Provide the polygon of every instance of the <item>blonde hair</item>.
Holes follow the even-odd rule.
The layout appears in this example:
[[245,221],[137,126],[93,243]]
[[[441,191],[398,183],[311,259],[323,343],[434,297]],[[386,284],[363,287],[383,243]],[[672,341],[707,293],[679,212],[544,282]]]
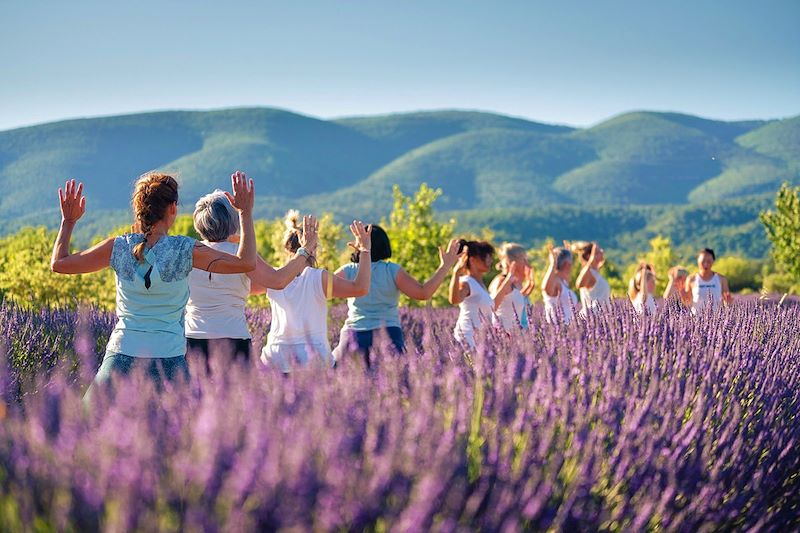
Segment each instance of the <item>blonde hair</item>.
[[498,253],[502,265],[502,260],[508,260],[509,262],[518,259],[527,259],[527,253],[524,247],[516,243],[504,243],[499,249]]
[[[284,233],[284,247],[287,252],[294,253],[301,247],[300,238],[303,234],[303,229],[299,211],[297,210],[289,210],[284,217],[285,232]],[[313,256],[307,257],[309,265],[315,266],[316,260]]]
[[591,256],[591,254],[593,243],[586,241],[578,241],[570,244],[570,249],[572,253],[579,256],[582,260],[584,262],[588,261]]
[[142,175],[136,182],[132,199],[132,206],[134,217],[134,231],[143,233],[145,237],[144,241],[134,246],[133,251],[134,257],[140,262],[144,262],[144,251],[147,239],[153,230],[154,225],[165,218],[170,205],[178,202],[178,184],[174,177],[168,174],[155,172],[149,172]]
[[630,299],[633,300],[641,291],[642,287],[642,283],[647,281],[641,279],[642,266],[645,266],[645,270],[648,278],[652,277],[655,281],[657,279],[655,270],[653,265],[642,262],[638,266],[636,271],[630,280],[628,290]]

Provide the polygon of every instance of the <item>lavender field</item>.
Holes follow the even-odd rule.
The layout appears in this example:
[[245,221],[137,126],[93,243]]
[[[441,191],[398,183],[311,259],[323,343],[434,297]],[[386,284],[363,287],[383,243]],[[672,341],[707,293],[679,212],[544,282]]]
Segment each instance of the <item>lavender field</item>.
[[[800,306],[739,300],[733,307],[701,317],[666,311],[642,320],[620,302],[611,313],[561,327],[545,324],[540,308],[534,308],[531,332],[508,335],[495,332],[481,339],[476,353],[466,354],[450,340],[455,310],[403,310],[410,353],[398,359],[384,349],[370,373],[355,355],[343,360],[335,370],[315,367],[295,371],[288,377],[254,363],[247,368],[218,364],[209,378],[194,363],[191,384],[157,396],[143,379],[118,384],[115,404],[102,397],[91,411],[85,410],[80,398],[97,365],[114,317],[101,312],[24,311],[5,304],[0,313],[3,348],[0,442],[0,530],[152,531],[341,530],[393,531],[532,530],[563,529],[706,531],[724,529],[789,530],[800,526]],[[250,317],[258,346],[269,322],[268,311],[254,311]],[[335,342],[345,310],[336,307],[329,324]]]

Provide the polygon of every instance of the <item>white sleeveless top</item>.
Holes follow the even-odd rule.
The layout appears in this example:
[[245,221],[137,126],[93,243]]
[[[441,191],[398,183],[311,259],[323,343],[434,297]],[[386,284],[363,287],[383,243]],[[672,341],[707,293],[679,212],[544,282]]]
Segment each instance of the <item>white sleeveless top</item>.
[[563,279],[559,279],[561,286],[560,294],[554,297],[547,294],[543,289],[542,294],[544,303],[546,320],[551,323],[557,323],[561,317],[565,324],[569,324],[573,317],[574,308],[578,306],[578,298]]
[[651,315],[655,314],[657,308],[655,300],[652,294],[648,294],[646,300],[643,302],[641,298],[638,297],[634,299],[633,304],[635,310],[638,314],[642,315],[646,314]]
[[272,319],[266,345],[308,345],[326,347],[330,351],[327,335],[327,304],[322,285],[322,269],[306,267],[301,274],[294,279],[283,290],[268,289],[267,294],[271,308]]
[[699,273],[698,273],[692,286],[693,310],[695,313],[705,309],[710,301],[713,309],[717,309],[722,302],[722,291],[720,278],[716,272],[710,280],[706,281],[702,279]]
[[481,320],[490,320],[493,314],[494,308],[494,302],[490,294],[486,288],[476,280],[467,274],[458,279],[460,282],[468,284],[471,293],[459,304],[459,314],[454,331],[455,338],[460,342],[464,342],[473,348],[475,345],[473,331],[481,326]]
[[[185,337],[196,339],[215,339],[220,338],[247,339],[251,338],[245,316],[245,304],[251,288],[250,279],[244,274],[228,274],[210,273],[193,267],[188,277],[190,293],[185,316]],[[205,245],[211,248],[234,256],[238,249],[238,244],[229,242],[214,242],[200,241]]]
[[595,279],[595,283],[592,289],[581,287],[579,291],[583,310],[594,310],[610,304],[611,300],[611,295],[609,283],[597,270],[592,268],[590,271]]
[[527,311],[528,298],[523,295],[518,287],[514,287],[510,293],[502,300],[500,305],[493,316],[493,322],[506,330],[511,330],[518,327],[522,327],[522,329],[527,329],[529,323]]

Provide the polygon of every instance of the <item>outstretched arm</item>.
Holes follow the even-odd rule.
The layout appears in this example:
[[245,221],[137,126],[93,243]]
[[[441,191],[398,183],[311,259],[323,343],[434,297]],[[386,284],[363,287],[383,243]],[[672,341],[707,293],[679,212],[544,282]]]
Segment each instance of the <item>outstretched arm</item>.
[[[308,264],[308,259],[301,254],[297,255],[280,268],[274,268],[258,255],[255,270],[247,274],[251,281],[251,294],[261,294],[267,289],[283,289],[296,277],[303,271]],[[312,255],[315,253],[317,244],[318,222],[313,216],[307,215],[303,219],[303,230],[300,236],[300,245]]]
[[64,189],[58,188],[59,200],[62,218],[58,233],[53,248],[50,265],[51,271],[66,274],[78,274],[94,272],[109,266],[113,246],[114,238],[109,238],[86,250],[70,254],[70,244],[72,232],[77,222],[85,212],[86,199],[83,195],[83,183],[77,183],[74,179],[66,182]]
[[454,239],[449,242],[446,251],[439,247],[440,265],[431,277],[425,283],[421,283],[414,278],[403,269],[399,269],[395,279],[396,287],[404,294],[416,300],[426,300],[430,299],[445,279],[449,271],[456,263],[458,259],[457,251],[458,247],[458,241]]

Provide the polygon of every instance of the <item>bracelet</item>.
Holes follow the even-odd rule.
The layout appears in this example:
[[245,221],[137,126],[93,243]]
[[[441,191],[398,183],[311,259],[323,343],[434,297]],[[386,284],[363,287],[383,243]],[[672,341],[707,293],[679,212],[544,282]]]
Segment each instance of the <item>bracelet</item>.
[[359,253],[371,253],[371,250],[366,249],[363,249],[359,250]]

